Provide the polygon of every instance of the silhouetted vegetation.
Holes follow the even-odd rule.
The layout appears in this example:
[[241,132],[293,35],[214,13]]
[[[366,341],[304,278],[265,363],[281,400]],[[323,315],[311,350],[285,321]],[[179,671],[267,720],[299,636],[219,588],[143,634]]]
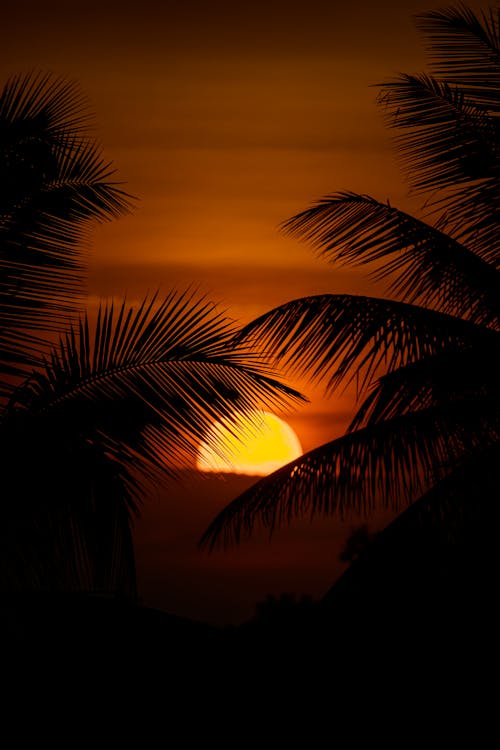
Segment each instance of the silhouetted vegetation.
[[414,580],[427,565],[426,585],[445,568],[447,585],[457,586],[467,567],[471,579],[490,575],[494,556],[489,539],[497,518],[499,443],[499,372],[500,152],[500,12],[496,9],[479,16],[463,5],[417,15],[417,25],[429,42],[432,73],[415,75],[403,74],[381,85],[379,99],[390,127],[397,131],[396,144],[412,189],[426,198],[421,219],[370,196],[346,192],[329,195],[283,224],[284,232],[309,242],[323,260],[336,264],[373,267],[374,277],[389,284],[387,298],[340,295],[324,295],[297,299],[272,310],[249,324],[241,335],[247,341],[258,342],[288,370],[324,382],[331,396],[339,386],[355,384],[360,404],[345,435],[319,447],[258,482],[225,508],[205,533],[201,543],[210,546],[237,541],[259,524],[271,530],[299,515],[358,513],[366,516],[385,506],[400,511],[411,506],[395,526],[399,534],[382,534],[361,554],[352,569],[367,574],[376,555],[385,556],[391,538],[391,552],[385,565],[375,566],[379,580],[404,561],[407,570],[398,572],[401,582],[411,567]]
[[213,304],[190,293],[170,293],[160,300],[151,295],[135,308],[126,304],[102,303],[93,324],[82,306],[86,268],[84,246],[91,225],[129,212],[132,200],[118,185],[89,132],[86,105],[76,86],[48,75],[35,74],[11,79],[0,93],[0,450],[2,465],[2,521],[0,533],[0,592],[104,592],[135,597],[136,587],[131,526],[149,482],[175,476],[179,466],[193,460],[201,440],[214,420],[222,419],[237,431],[239,416],[259,406],[275,405],[300,395],[278,382],[261,356],[243,343],[235,346],[236,324],[216,311]]

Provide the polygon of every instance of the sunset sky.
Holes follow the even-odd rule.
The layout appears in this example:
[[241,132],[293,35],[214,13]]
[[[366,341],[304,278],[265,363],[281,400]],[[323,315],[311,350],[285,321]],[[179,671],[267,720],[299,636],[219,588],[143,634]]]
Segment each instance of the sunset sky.
[[[237,319],[245,322],[272,307],[295,297],[327,292],[383,294],[359,272],[340,270],[315,259],[308,247],[280,235],[276,226],[324,194],[342,189],[363,192],[404,208],[418,209],[419,201],[408,197],[372,85],[399,73],[425,70],[425,54],[410,15],[451,4],[440,1],[361,0],[355,3],[320,0],[306,2],[213,0],[120,2],[15,1],[2,8],[1,83],[11,75],[41,69],[79,82],[95,115],[95,132],[126,190],[139,198],[132,215],[95,230],[90,254],[89,306],[106,296],[140,298],[149,290],[195,285]],[[150,503],[138,528],[138,562],[145,601],[182,614],[224,622],[251,615],[254,601],[287,590],[319,596],[339,572],[339,539],[350,527],[316,520],[312,526],[299,523],[270,545],[258,538],[239,550],[207,557],[195,549],[195,541],[217,509],[234,496],[232,482],[210,479],[170,491],[168,500]],[[288,417],[306,451],[340,434],[354,406],[350,394],[326,402],[319,391],[297,382],[311,399],[310,405]]]

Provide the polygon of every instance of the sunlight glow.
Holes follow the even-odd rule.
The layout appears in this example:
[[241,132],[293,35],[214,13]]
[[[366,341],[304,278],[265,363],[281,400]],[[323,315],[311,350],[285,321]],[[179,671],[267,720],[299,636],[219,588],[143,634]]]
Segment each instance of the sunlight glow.
[[[253,475],[267,475],[293,460],[302,454],[302,447],[296,434],[286,422],[274,415],[263,411],[257,416],[258,424],[248,418],[244,418],[242,430],[238,437],[218,422],[213,426],[206,442],[200,446],[196,467],[203,472],[218,472]],[[218,455],[209,444],[216,438],[222,455]]]

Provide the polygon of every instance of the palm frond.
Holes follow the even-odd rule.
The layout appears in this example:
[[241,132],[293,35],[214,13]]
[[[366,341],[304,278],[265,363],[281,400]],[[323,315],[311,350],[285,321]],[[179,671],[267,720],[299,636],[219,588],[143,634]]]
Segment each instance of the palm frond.
[[282,226],[284,233],[306,241],[327,261],[353,265],[377,264],[373,276],[379,279],[396,278],[390,283],[389,291],[406,301],[431,306],[442,312],[461,316],[476,323],[498,326],[500,277],[496,270],[462,244],[443,232],[387,204],[382,203],[368,196],[344,192],[325,197],[310,208],[287,220]]
[[74,425],[79,434],[130,466],[139,456],[146,471],[159,466],[174,472],[177,465],[196,455],[200,441],[207,435],[214,421],[224,422],[237,433],[241,414],[252,414],[255,408],[279,408],[301,398],[300,394],[277,380],[260,355],[243,344],[235,347],[236,326],[216,311],[213,305],[204,299],[195,300],[192,294],[171,293],[159,304],[154,297],[146,298],[136,311],[123,303],[116,312],[111,304],[101,308],[93,336],[86,317],[81,319],[78,329],[72,329],[53,352],[43,372],[35,373],[30,381],[17,392],[12,409],[25,411],[30,418]]
[[497,419],[491,419],[491,400],[474,399],[460,404],[460,408],[449,404],[408,414],[350,433],[308,453],[258,482],[223,509],[206,530],[199,543],[203,547],[212,548],[219,544],[238,543],[242,535],[250,535],[256,525],[260,525],[271,532],[297,517],[335,514],[341,517],[348,511],[366,514],[381,506],[401,509],[414,500],[475,449],[498,443],[500,427]]
[[85,315],[61,340],[42,369],[35,370],[29,380],[15,390],[0,426],[0,447],[4,458],[3,483],[4,522],[0,531],[0,585],[4,590],[75,591],[135,594],[135,574],[131,524],[143,498],[145,482],[173,474],[198,452],[200,440],[212,438],[214,450],[218,448],[214,432],[209,430],[215,420],[225,422],[237,436],[242,415],[258,407],[283,406],[303,397],[275,379],[261,356],[244,345],[235,346],[236,325],[215,310],[212,304],[189,293],[172,293],[159,303],[155,296],[146,298],[137,310],[124,303],[115,310],[112,304],[100,308],[94,331]]
[[498,269],[500,259],[500,241],[496,230],[500,213],[499,168],[500,129],[498,119],[466,97],[463,91],[425,75],[416,76],[402,75],[397,79],[382,85],[379,101],[386,107],[388,126],[401,131],[395,138],[396,148],[403,158],[406,176],[412,186],[420,192],[436,191],[426,203],[426,210],[431,214],[439,214],[436,228],[450,233],[471,251]]
[[429,408],[447,403],[458,403],[478,397],[483,399],[490,398],[492,414],[498,409],[498,398],[497,393],[499,374],[496,363],[499,359],[499,353],[492,346],[493,341],[483,342],[478,340],[475,346],[469,349],[453,351],[443,350],[433,356],[423,356],[417,360],[402,366],[381,376],[356,413],[348,429],[351,431],[414,411]]
[[428,49],[436,74],[458,84],[479,103],[496,114],[500,111],[500,12],[498,8],[492,8],[479,16],[462,2],[453,7],[422,13],[416,16],[417,28],[428,38]]
[[[467,453],[456,468],[451,469],[424,494],[418,500],[410,510],[416,517],[417,525],[435,531],[450,541],[455,542],[468,535],[477,535],[474,553],[478,554],[481,541],[485,543],[489,525],[498,498],[499,476],[496,468],[500,459],[500,442],[494,441]],[[473,549],[468,548],[467,555],[469,560]]]
[[26,136],[30,136],[29,123],[39,123],[41,130],[49,136],[65,136],[68,131],[75,132],[86,131],[90,123],[87,102],[76,83],[60,78],[55,78],[51,73],[32,72],[26,75],[13,76],[7,82],[0,94],[0,118],[2,130],[13,124],[17,126],[21,122],[25,122],[27,126]]
[[452,222],[454,236],[472,252],[489,264],[492,269],[498,270],[500,266],[500,238],[498,232],[498,227],[500,220],[500,197],[498,187],[498,177],[493,177],[475,184],[467,186],[443,197],[439,201],[435,201],[435,209],[442,210],[442,223]]
[[[88,118],[85,103],[76,86],[50,75],[34,74],[10,79],[0,94],[0,315],[1,327],[11,342],[18,336],[17,361],[22,353],[22,337],[25,330],[42,332],[53,326],[60,331],[64,328],[68,313],[74,311],[80,300],[85,274],[83,251],[91,223],[117,217],[131,209],[131,199],[113,180],[112,166],[105,162],[95,141],[87,134]],[[2,373],[9,373],[9,361],[2,350]]]
[[498,344],[498,336],[495,331],[482,330],[466,321],[421,307],[391,300],[353,295],[319,295],[290,301],[262,315],[243,328],[239,336],[243,340],[254,341],[281,364],[290,368],[291,372],[309,375],[315,383],[327,378],[327,391],[331,392],[342,384],[356,381],[358,393],[363,392],[380,373],[380,369],[391,372],[408,363],[427,357],[451,351],[472,350],[478,345],[494,349]]
[[406,176],[412,186],[419,191],[428,191],[487,179],[498,176],[499,123],[472,100],[468,99],[462,90],[425,74],[417,75],[400,74],[395,80],[381,84],[378,101],[385,108],[387,125],[402,132],[395,138],[396,149],[403,155]]

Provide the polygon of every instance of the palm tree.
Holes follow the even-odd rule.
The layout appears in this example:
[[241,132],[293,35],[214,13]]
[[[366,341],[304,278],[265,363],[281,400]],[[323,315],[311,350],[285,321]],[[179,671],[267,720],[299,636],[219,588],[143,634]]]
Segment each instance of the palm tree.
[[49,76],[31,75],[10,80],[0,96],[0,170],[2,174],[0,213],[0,318],[2,409],[0,416],[0,454],[2,458],[2,524],[0,534],[0,586],[3,592],[48,591],[108,592],[135,595],[136,587],[131,525],[148,484],[176,475],[178,467],[191,460],[214,419],[226,422],[237,434],[240,417],[257,407],[286,402],[300,395],[276,380],[260,355],[250,351],[245,343],[235,346],[237,327],[206,300],[190,292],[147,297],[136,309],[126,303],[101,305],[94,326],[84,311],[74,318],[85,276],[81,245],[91,221],[115,217],[130,209],[130,199],[110,178],[113,173],[86,132],[84,104],[74,86]]
[[[293,300],[272,310],[250,323],[241,335],[248,341],[259,341],[282,365],[324,383],[330,395],[340,386],[355,382],[360,404],[345,435],[315,449],[263,479],[233,501],[215,518],[200,542],[205,546],[237,541],[259,524],[271,530],[295,517],[310,514],[372,513],[384,505],[401,512],[395,531],[408,523],[438,524],[441,537],[459,534],[480,540],[495,525],[494,502],[499,493],[499,384],[500,240],[500,10],[491,10],[480,17],[463,5],[419,15],[416,22],[431,44],[433,75],[402,75],[381,85],[379,97],[390,126],[397,130],[396,143],[412,187],[427,197],[424,217],[417,218],[373,197],[346,192],[329,195],[284,223],[284,232],[309,242],[322,258],[330,262],[373,267],[376,278],[388,281],[388,298],[342,295],[322,295]],[[372,555],[397,534],[382,533],[365,553]],[[469,563],[475,554],[468,550]]]
[[62,331],[67,324],[68,316],[82,303],[85,278],[84,249],[92,223],[118,217],[131,209],[131,199],[112,179],[113,171],[110,164],[105,162],[95,141],[88,133],[90,123],[85,100],[76,85],[45,73],[11,78],[0,93],[0,365],[2,405],[8,397],[13,381],[19,381],[34,364],[39,364],[47,343],[47,333]]

